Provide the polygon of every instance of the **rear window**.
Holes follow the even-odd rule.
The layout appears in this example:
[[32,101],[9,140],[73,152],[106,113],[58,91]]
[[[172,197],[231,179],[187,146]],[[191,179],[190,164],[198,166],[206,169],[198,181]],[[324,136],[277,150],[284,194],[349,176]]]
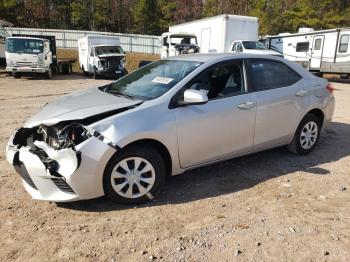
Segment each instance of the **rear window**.
[[260,59],[262,60],[249,60],[248,66],[251,76],[252,82],[252,86],[254,91],[259,91],[280,88],[289,86],[294,84],[298,82],[302,77],[296,72],[284,63],[276,61],[270,60],[266,60]]

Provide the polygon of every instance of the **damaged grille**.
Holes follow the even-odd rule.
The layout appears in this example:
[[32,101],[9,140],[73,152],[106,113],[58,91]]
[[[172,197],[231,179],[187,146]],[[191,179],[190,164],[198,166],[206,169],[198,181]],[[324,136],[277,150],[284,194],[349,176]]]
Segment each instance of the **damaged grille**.
[[37,190],[37,187],[35,185],[23,163],[21,163],[19,164],[14,166],[14,167],[16,171],[22,178],[26,183],[34,189]]
[[66,182],[63,178],[53,178],[51,179],[56,186],[62,191],[68,193],[72,193],[74,194],[75,192],[73,190]]

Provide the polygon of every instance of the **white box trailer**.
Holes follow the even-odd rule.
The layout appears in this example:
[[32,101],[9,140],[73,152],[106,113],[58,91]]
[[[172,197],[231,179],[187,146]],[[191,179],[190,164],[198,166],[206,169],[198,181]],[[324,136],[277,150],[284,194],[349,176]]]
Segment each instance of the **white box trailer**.
[[258,40],[258,29],[259,27],[258,18],[254,17],[231,15],[226,14],[217,16],[194,21],[168,27],[170,33],[187,33],[196,35],[199,47],[200,47],[200,53],[217,52],[228,52],[231,45],[234,40]]
[[125,63],[125,53],[120,45],[120,41],[119,37],[112,36],[96,35],[88,35],[88,36],[78,39],[79,65],[85,75],[93,74],[96,79],[100,76],[110,76],[119,78],[127,73],[124,65]]
[[269,48],[282,53],[286,59],[300,63],[305,68],[320,75],[324,73],[333,73],[342,74],[348,77],[350,73],[350,28],[341,28],[326,30],[315,31],[311,28],[300,28],[298,33],[285,33],[275,36],[269,36],[264,39],[265,43]]

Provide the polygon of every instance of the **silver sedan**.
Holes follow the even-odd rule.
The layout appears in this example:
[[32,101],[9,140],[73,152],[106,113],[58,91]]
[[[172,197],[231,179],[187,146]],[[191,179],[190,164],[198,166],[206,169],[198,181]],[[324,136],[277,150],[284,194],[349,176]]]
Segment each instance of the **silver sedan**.
[[176,175],[188,170],[220,161],[276,147],[287,145],[292,152],[298,154],[307,154],[315,148],[322,129],[331,121],[334,109],[333,86],[323,79],[314,76],[298,65],[278,57],[241,54],[199,54],[180,56],[155,62],[139,69],[115,82],[64,96],[43,108],[12,135],[8,143],[6,157],[23,179],[24,187],[34,199],[61,202],[95,198],[105,195],[121,203],[140,203],[155,198],[163,187],[166,175]]

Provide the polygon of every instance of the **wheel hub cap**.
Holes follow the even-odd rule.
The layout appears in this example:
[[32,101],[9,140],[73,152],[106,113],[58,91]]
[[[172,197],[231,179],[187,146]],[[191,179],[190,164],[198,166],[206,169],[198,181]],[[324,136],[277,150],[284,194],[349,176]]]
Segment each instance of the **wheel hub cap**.
[[316,142],[318,134],[318,127],[316,123],[312,121],[311,121],[307,123],[306,123],[301,132],[300,139],[300,143],[302,148],[305,149],[310,149]]
[[155,172],[154,168],[150,162],[143,158],[137,157],[132,157],[121,160],[114,168],[111,177],[111,184],[116,193],[123,197],[128,198],[137,198],[141,197],[147,193],[151,190],[154,184],[155,180]]

